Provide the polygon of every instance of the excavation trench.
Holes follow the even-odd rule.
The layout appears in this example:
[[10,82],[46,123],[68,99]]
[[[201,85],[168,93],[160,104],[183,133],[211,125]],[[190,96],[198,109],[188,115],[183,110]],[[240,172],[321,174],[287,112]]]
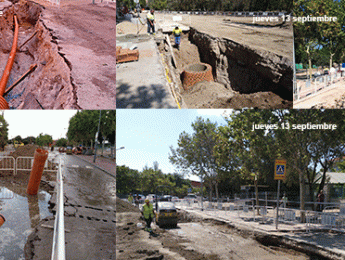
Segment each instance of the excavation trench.
[[2,14],[0,17],[0,75],[2,75],[11,49],[13,39],[14,21],[13,17],[15,13],[18,17],[19,29],[19,35],[16,55],[7,86],[7,89],[20,78],[23,74],[29,70],[31,65],[37,64],[37,68],[27,76],[4,97],[12,109],[74,109],[78,108],[76,94],[72,81],[70,64],[65,59],[59,52],[59,48],[56,42],[56,38],[51,34],[49,30],[40,19],[41,13],[44,7],[30,1],[10,2],[6,1],[0,3],[0,11],[2,8]]
[[[182,35],[180,50],[174,47],[174,40],[172,35],[170,35],[170,41],[173,48],[170,48],[166,40],[157,41],[159,50],[163,55],[168,78],[172,91],[178,100],[184,106],[190,108],[241,108],[245,107],[264,108],[292,108],[292,62],[286,58],[269,52],[254,50],[246,46],[241,45],[228,39],[214,37],[190,28],[189,32]],[[214,82],[203,81],[187,88],[186,89],[184,80],[186,67],[200,63],[209,64],[212,68]],[[174,58],[172,57],[171,50],[173,53]]]

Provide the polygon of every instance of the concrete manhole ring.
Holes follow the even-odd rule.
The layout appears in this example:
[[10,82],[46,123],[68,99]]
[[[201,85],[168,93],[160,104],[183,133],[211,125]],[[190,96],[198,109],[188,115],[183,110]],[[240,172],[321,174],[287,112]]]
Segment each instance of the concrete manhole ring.
[[185,90],[199,82],[204,81],[214,81],[212,73],[212,68],[209,64],[203,63],[197,63],[195,64],[187,65],[184,69],[182,76],[183,86]]

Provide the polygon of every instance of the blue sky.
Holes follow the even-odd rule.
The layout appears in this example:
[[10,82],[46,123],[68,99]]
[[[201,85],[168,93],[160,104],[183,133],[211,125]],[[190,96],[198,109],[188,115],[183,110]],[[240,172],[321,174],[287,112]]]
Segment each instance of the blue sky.
[[[212,109],[194,110],[186,109],[182,110],[170,109],[118,109],[116,112],[116,147],[119,148],[123,146],[126,148],[117,151],[116,160],[119,166],[124,165],[133,169],[142,170],[146,165],[150,167],[153,166],[154,161],[157,161],[161,170],[165,173],[173,173],[177,171],[173,165],[169,161],[168,157],[170,153],[170,146],[177,147],[177,142],[180,134],[184,131],[188,133],[192,133],[192,129],[191,124],[200,116],[204,118],[209,118],[212,122],[216,122],[220,125],[225,125],[225,122],[221,115],[225,109],[218,110]],[[197,176],[191,176],[190,179],[194,180],[198,180]]]

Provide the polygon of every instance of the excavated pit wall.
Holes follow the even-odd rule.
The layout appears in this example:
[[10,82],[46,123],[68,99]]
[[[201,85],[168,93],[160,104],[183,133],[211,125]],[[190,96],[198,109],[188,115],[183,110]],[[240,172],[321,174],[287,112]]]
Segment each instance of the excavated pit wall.
[[292,100],[292,94],[293,88],[292,83],[293,77],[292,60],[269,52],[254,50],[225,38],[216,38],[206,34],[199,32],[193,28],[190,28],[189,38],[190,42],[196,45],[199,51],[201,61],[210,64],[212,67],[215,80],[228,88],[243,94],[247,94],[265,91],[271,91],[286,100]]
[[36,35],[18,51],[15,60],[11,73],[10,80],[7,87],[28,70],[31,64],[37,64],[36,70],[17,86],[5,97],[11,108],[26,109],[78,109],[76,93],[72,83],[71,72],[71,66],[59,52],[59,48],[49,30],[40,19],[42,7],[35,3],[26,1],[13,4],[3,10],[3,14],[0,18],[0,69],[1,75],[7,61],[9,52],[11,48],[13,39],[13,15],[17,14],[19,25],[19,32],[18,47],[36,32]]

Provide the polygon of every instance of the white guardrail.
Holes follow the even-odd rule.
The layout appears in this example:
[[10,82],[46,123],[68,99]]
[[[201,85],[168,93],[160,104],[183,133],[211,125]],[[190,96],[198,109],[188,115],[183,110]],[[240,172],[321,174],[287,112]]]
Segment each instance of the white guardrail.
[[306,98],[317,93],[322,90],[326,88],[331,87],[336,83],[340,81],[345,76],[345,72],[338,72],[336,73],[331,75],[327,75],[315,77],[311,79],[305,80],[301,80],[297,83],[297,87],[294,91],[294,97],[296,101],[305,99]]
[[[235,217],[237,215],[238,218],[247,219],[247,221],[256,221],[262,223],[274,223],[276,218],[276,210],[275,206],[256,206],[254,200],[250,199],[237,199],[222,203],[204,201],[202,208],[200,201],[186,200],[182,200],[175,201],[175,205],[182,209],[189,210],[205,210],[209,212],[209,214],[214,215],[218,217],[222,217],[230,215]],[[335,230],[345,232],[345,204],[333,203],[335,205],[329,206],[325,206],[322,211],[302,210],[291,208],[284,208],[282,204],[279,208],[278,217],[279,224],[281,223],[304,226],[306,231],[321,229]]]
[[61,163],[61,158],[59,164],[59,165],[57,173],[57,178],[56,182],[57,188],[57,208],[55,218],[54,229],[53,242],[52,251],[52,255],[51,259],[54,260],[65,260],[65,239],[64,216],[64,204],[63,185],[63,181]]

